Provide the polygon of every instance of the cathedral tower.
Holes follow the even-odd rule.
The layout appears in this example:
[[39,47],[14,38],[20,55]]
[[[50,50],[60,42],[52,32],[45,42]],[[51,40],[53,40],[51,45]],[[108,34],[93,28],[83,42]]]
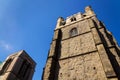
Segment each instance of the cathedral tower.
[[64,19],[62,17],[58,18],[57,24],[55,29],[53,39],[51,44],[49,53],[47,59],[45,67],[43,73],[42,80],[120,80],[120,58],[119,60],[120,54],[120,49],[116,41],[110,32],[106,29],[104,24],[100,21],[97,19],[96,15],[89,5],[85,9],[85,13],[78,13]]
[[1,67],[0,65],[0,80],[32,80],[32,79],[35,69],[36,64],[32,58],[23,50],[22,50],[18,52],[7,57],[7,58],[3,64],[2,65]]

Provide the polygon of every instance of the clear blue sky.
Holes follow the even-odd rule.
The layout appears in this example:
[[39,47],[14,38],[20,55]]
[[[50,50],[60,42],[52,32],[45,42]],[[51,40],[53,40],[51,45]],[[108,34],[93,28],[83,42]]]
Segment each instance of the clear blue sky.
[[33,80],[41,80],[42,71],[45,64],[48,52],[52,38],[53,34],[53,31],[56,25],[56,21],[59,16],[61,16],[65,18],[68,16],[69,16],[78,12],[84,12],[84,8],[89,5],[91,5],[96,14],[97,14],[98,18],[104,22],[108,30],[112,32],[116,39],[120,45],[120,2],[119,0],[0,0],[0,61],[4,61],[7,56],[10,55],[10,54],[23,49],[37,62],[36,71],[34,75]]

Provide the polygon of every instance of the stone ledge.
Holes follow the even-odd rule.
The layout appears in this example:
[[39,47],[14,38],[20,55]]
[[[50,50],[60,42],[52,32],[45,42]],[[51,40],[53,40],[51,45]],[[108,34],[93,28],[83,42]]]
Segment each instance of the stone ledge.
[[75,57],[81,56],[93,53],[98,51],[99,50],[95,50],[93,51],[84,53],[77,55],[71,56],[64,58],[59,59],[59,60],[63,60]]

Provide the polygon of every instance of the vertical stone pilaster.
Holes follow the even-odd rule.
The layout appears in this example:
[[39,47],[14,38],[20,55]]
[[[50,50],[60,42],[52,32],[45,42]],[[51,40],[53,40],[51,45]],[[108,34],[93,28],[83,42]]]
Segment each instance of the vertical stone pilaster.
[[[109,58],[109,54],[108,56],[109,53],[107,53],[104,45],[103,44],[105,43],[103,39],[103,37],[100,33],[99,28],[97,25],[97,23],[95,24],[96,23],[92,21],[94,20],[89,19],[88,22],[89,20],[89,25],[91,29],[91,33],[92,32],[95,43],[98,50],[99,55],[101,60],[101,62],[103,65],[104,70],[107,77],[107,78],[116,77],[117,77],[117,76],[112,66],[111,62]],[[100,27],[100,29],[101,29],[101,28]],[[104,32],[104,34],[105,34],[105,33]],[[109,40],[109,42],[110,42],[110,41]]]
[[104,48],[103,44],[99,44],[101,45],[97,45],[99,56],[100,54],[101,61],[103,65],[104,70],[107,77],[107,78],[112,77],[116,77],[116,75],[112,66],[106,52]]

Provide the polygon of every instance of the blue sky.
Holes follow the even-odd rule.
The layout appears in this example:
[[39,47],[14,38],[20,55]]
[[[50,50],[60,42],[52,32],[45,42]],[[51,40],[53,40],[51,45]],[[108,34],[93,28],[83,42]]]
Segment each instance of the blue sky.
[[35,73],[33,79],[34,80],[40,80],[41,78],[43,68],[45,64],[48,52],[52,38],[53,34],[53,31],[56,25],[56,22],[57,18],[61,16],[65,18],[68,16],[69,16],[78,12],[84,12],[84,8],[90,4],[97,15],[98,18],[104,22],[108,30],[112,32],[118,43],[120,44],[120,19],[120,1],[118,0],[0,0],[0,61],[4,61],[7,56],[15,52],[23,49],[35,60],[37,64]]

